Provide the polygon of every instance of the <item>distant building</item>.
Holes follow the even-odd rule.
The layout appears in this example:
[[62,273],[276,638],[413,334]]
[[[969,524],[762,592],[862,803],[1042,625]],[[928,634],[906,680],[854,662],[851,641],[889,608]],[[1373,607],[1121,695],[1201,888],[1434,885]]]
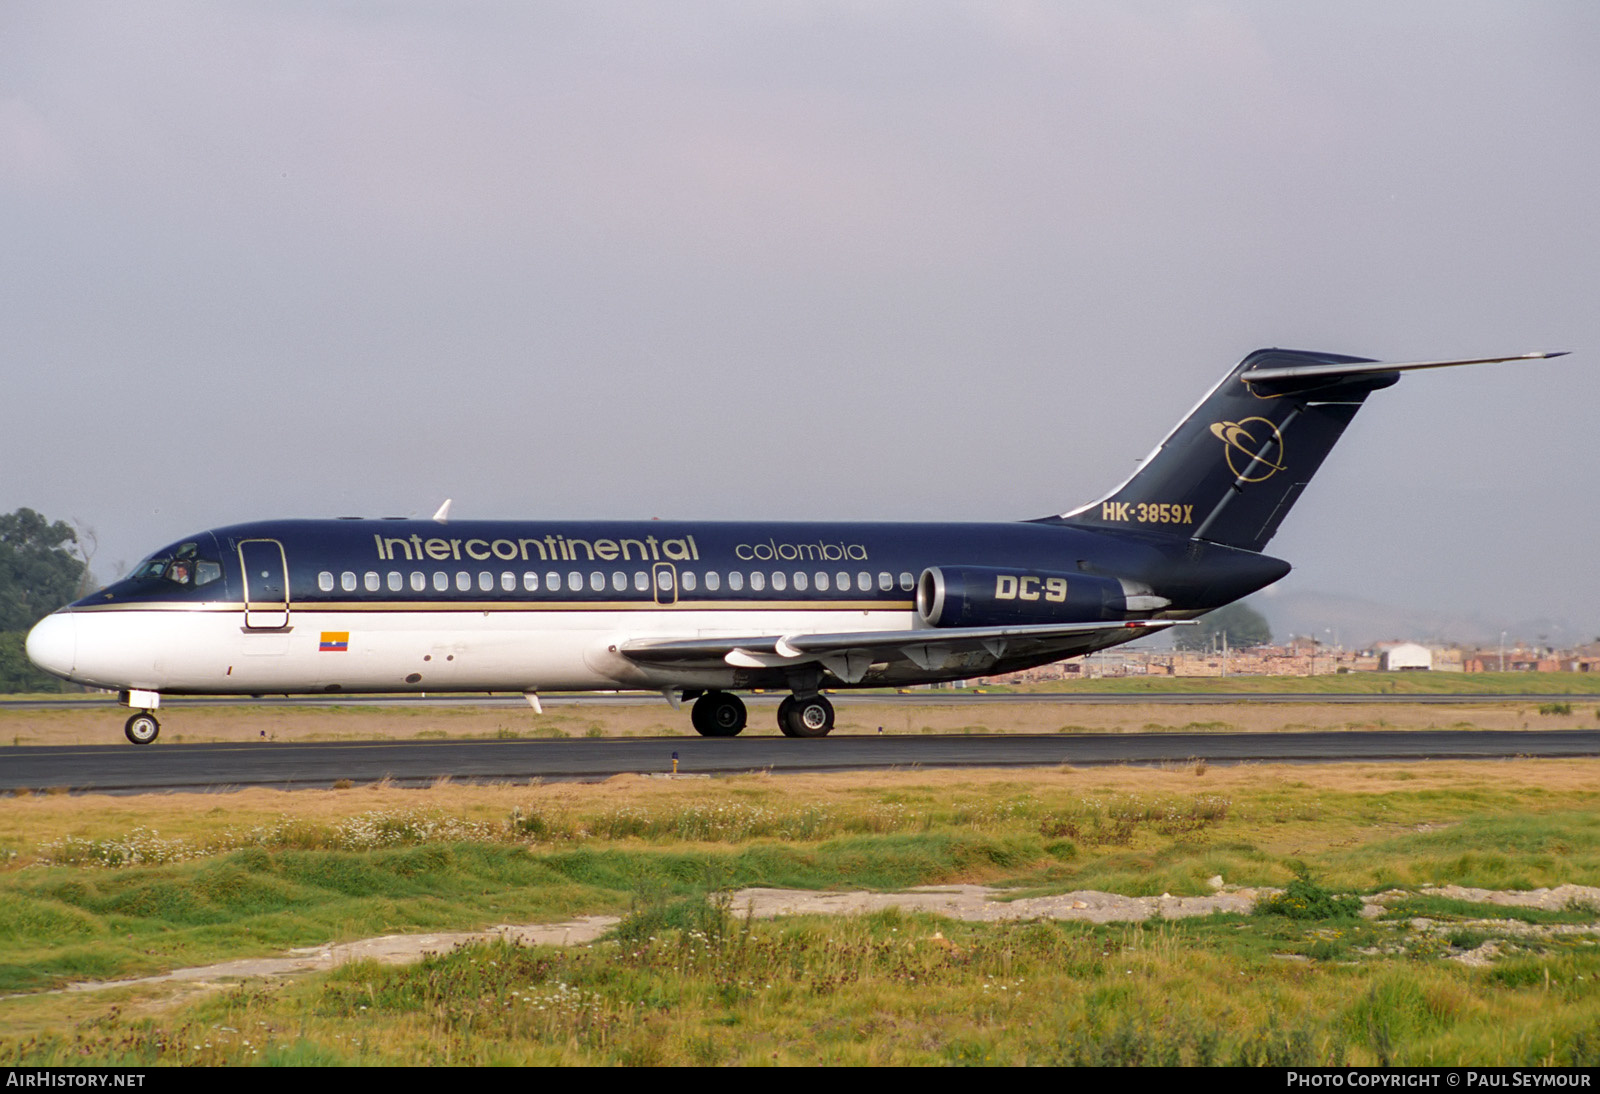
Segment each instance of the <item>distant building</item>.
[[1576,672],[1600,672],[1600,643],[1595,643],[1580,646],[1562,659],[1562,670]]
[[1379,671],[1431,671],[1433,667],[1433,655],[1431,650],[1417,643],[1401,642],[1381,648],[1379,658]]
[[1551,651],[1520,647],[1503,649],[1484,649],[1462,653],[1464,671],[1473,672],[1485,672],[1506,671],[1531,672],[1584,671],[1579,667],[1567,668],[1571,661],[1565,662]]
[[1566,651],[1520,647],[1500,649],[1431,648],[1417,643],[1396,641],[1379,644],[1371,650],[1355,651],[1327,645],[1303,635],[1282,646],[1264,646],[1226,652],[1161,649],[1121,649],[1050,664],[1007,675],[984,678],[981,683],[1024,684],[1131,676],[1192,677],[1267,676],[1309,676],[1377,671],[1491,672],[1500,670],[1502,655],[1505,671],[1544,672],[1600,672],[1600,642]]

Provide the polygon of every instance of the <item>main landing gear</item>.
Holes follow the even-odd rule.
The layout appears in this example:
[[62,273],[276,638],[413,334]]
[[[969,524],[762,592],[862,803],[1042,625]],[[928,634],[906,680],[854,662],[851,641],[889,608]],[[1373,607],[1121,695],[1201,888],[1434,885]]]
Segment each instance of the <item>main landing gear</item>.
[[125,735],[132,744],[145,745],[155,742],[160,730],[160,724],[154,715],[148,711],[132,714],[125,724]]
[[782,701],[779,707],[777,718],[780,729],[785,736],[796,738],[819,738],[827,735],[834,728],[835,713],[832,704],[821,693],[804,697],[791,696]]
[[747,711],[744,703],[737,696],[727,692],[711,691],[698,698],[691,709],[691,720],[694,727],[701,735],[711,737],[732,737],[737,735],[745,728],[747,721]]
[[[827,735],[834,727],[835,713],[832,704],[822,695],[814,693],[804,697],[792,695],[784,699],[778,709],[777,719],[779,728],[785,736],[796,738],[819,738]],[[701,735],[709,737],[731,737],[739,735],[747,724],[747,708],[740,698],[730,693],[711,690],[696,700],[691,709],[691,723]]]

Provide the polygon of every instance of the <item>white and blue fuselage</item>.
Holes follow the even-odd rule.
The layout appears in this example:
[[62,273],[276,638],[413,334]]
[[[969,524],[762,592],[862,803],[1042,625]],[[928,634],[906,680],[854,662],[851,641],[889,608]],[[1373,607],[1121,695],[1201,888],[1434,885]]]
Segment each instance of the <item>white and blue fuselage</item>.
[[[161,694],[523,692],[536,704],[539,691],[649,689],[696,700],[691,717],[702,734],[730,737],[746,725],[737,689],[787,689],[777,720],[786,735],[821,736],[834,722],[824,689],[927,683],[1011,671],[1106,648],[1193,618],[1281,579],[1290,567],[1262,550],[1368,395],[1395,383],[1403,371],[1512,358],[1386,363],[1332,354],[1261,349],[1232,369],[1152,452],[1135,475],[1104,498],[1065,514],[1020,523],[974,524],[288,520],[238,524],[195,534],[150,555],[130,576],[47,617],[28,635],[27,652],[37,665],[70,681],[119,691],[133,708],[154,710]],[[130,740],[153,741],[158,726],[148,713],[128,720]]]

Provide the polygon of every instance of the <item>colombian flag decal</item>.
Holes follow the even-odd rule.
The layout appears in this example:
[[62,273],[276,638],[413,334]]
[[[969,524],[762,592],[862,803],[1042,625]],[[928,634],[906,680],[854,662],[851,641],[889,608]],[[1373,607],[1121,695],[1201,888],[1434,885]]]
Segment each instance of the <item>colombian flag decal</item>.
[[319,652],[348,652],[349,632],[321,632]]

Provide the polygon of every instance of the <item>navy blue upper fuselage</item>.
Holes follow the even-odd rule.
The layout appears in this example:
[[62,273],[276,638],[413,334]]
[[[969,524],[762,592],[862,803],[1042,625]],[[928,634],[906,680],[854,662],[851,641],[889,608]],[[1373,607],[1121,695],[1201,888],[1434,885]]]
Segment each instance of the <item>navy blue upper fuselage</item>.
[[[141,601],[238,601],[244,599],[239,546],[252,540],[277,541],[288,564],[289,601],[301,607],[369,599],[402,605],[408,601],[637,601],[646,608],[660,593],[636,575],[671,570],[678,604],[706,601],[877,601],[904,606],[913,581],[929,566],[1003,567],[1061,574],[1085,573],[1143,583],[1180,611],[1208,610],[1246,595],[1288,574],[1290,565],[1275,558],[1179,536],[1144,531],[1085,528],[1048,519],[1013,523],[814,523],[647,521],[450,521],[363,519],[262,521],[227,526],[188,537],[152,554],[127,577],[77,602],[75,608]],[[523,581],[528,573],[538,575],[534,592]],[[785,574],[782,591],[774,588],[774,573]],[[749,575],[761,573],[760,589]],[[825,590],[815,578],[827,574]],[[710,589],[707,574],[719,575]]]

